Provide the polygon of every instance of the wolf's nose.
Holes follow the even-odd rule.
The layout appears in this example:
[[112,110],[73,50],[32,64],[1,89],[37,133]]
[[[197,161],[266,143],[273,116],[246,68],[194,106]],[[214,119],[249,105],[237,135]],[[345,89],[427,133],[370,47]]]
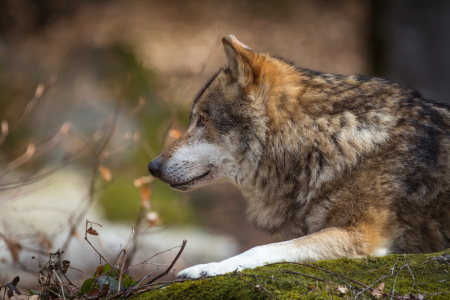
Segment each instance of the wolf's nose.
[[155,177],[159,177],[158,176],[161,170],[162,165],[162,161],[158,158],[156,158],[148,165],[148,169],[151,175]]

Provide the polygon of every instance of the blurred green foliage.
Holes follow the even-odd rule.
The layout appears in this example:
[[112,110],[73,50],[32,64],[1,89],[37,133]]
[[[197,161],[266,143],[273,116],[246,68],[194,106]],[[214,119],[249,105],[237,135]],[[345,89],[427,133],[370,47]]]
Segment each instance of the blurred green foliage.
[[[132,178],[119,177],[107,185],[105,189],[100,194],[100,202],[107,218],[111,220],[129,222],[135,220],[138,215],[140,207],[140,202],[139,189],[134,186]],[[196,218],[194,218],[195,211],[195,207],[188,205],[184,202],[181,194],[171,189],[160,181],[156,181],[153,186],[151,206],[151,210],[158,212],[160,214],[163,224],[185,223],[196,223]]]
[[[171,107],[156,94],[156,76],[152,71],[141,67],[140,63],[136,58],[133,53],[122,47],[116,46],[114,50],[116,58],[120,63],[122,69],[116,70],[116,74],[129,74],[131,79],[125,89],[124,96],[130,109],[136,105],[140,96],[146,100],[146,104],[139,113],[134,116],[132,121],[136,123],[142,141],[149,144],[157,156],[162,150],[162,143],[167,130],[174,124],[187,126],[189,112],[182,109],[175,113]],[[114,181],[106,185],[105,189],[99,194],[99,199],[107,218],[116,221],[133,221],[139,213],[140,201],[139,189],[134,186],[133,181],[137,178],[148,175],[147,166],[152,159],[142,146],[136,146],[117,162],[114,162],[112,169]],[[160,215],[163,223],[191,222],[195,219],[189,217],[194,214],[194,209],[183,203],[182,199],[183,195],[171,189],[160,181],[155,181],[152,186],[151,210],[157,211]],[[109,85],[112,90],[122,84],[118,78],[110,78]]]

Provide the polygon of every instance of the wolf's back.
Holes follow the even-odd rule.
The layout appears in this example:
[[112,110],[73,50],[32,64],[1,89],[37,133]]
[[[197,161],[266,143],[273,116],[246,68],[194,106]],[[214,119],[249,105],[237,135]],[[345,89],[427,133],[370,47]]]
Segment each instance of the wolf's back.
[[[440,251],[450,246],[450,110],[448,106],[423,99],[417,91],[408,86],[386,79],[361,76],[344,76],[297,69],[298,74],[297,89],[282,89],[269,100],[267,112],[269,132],[264,153],[255,176],[255,181],[258,188],[246,194],[250,201],[248,216],[260,228],[269,232],[281,232],[294,236],[299,232],[312,233],[325,226],[347,226],[362,216],[377,219],[386,225],[382,230],[393,237],[392,248],[394,252],[425,252]],[[262,208],[261,201],[272,210]],[[269,223],[267,216],[273,219]],[[306,221],[299,220],[306,217]]]

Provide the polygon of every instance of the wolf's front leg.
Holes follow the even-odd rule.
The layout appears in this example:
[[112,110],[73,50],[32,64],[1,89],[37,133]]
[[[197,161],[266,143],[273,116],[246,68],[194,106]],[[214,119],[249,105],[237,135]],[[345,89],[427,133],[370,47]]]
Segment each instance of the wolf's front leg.
[[[177,278],[196,278],[204,276],[211,276],[218,275],[246,268],[254,268],[258,266],[262,266],[268,263],[273,263],[285,261],[292,262],[308,262],[327,259],[333,259],[343,257],[350,257],[352,258],[363,257],[369,254],[378,256],[387,254],[387,249],[382,248],[383,243],[382,239],[370,239],[370,243],[366,242],[363,234],[358,231],[335,227],[325,229],[313,234],[300,238],[284,242],[276,243],[255,247],[241,254],[217,263],[213,263],[198,265],[185,269],[178,273]],[[371,245],[375,241],[376,245]]]

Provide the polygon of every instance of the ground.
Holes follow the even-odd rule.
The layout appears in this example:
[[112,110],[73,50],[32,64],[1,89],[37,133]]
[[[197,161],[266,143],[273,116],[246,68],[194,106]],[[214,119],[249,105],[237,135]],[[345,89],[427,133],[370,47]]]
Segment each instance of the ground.
[[[172,284],[162,289],[157,289],[135,296],[133,300],[168,299],[311,299],[354,299],[358,295],[358,299],[375,299],[370,289],[376,289],[380,283],[385,282],[383,299],[390,299],[393,293],[393,299],[450,299],[450,249],[443,252],[423,255],[391,255],[383,257],[370,257],[362,259],[348,259],[344,258],[330,261],[321,261],[309,264],[295,264],[287,263],[275,264],[257,268],[253,270],[246,269],[238,273]],[[367,291],[358,294],[368,287]]]

